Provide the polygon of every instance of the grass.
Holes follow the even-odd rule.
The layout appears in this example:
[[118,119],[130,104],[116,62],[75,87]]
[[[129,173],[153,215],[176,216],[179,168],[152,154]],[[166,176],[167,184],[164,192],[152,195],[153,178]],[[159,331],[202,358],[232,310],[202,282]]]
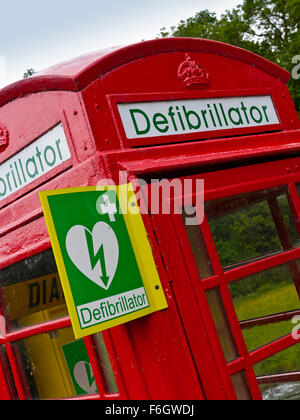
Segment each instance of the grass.
[[[300,305],[299,300],[294,284],[288,284],[285,282],[277,284],[275,289],[270,285],[263,286],[250,295],[235,298],[234,302],[237,314],[240,321],[293,310],[299,309]],[[252,351],[284,336],[290,334],[295,326],[291,321],[283,322],[256,327],[242,331],[249,351]],[[259,363],[254,367],[256,375],[259,376],[278,373],[300,371],[300,345],[296,345],[270,358]]]
[[237,314],[240,321],[268,315],[299,309],[300,305],[299,298],[293,283],[288,283],[284,282],[276,285],[276,288],[271,284],[258,288],[255,292],[249,295],[236,298],[234,302]]

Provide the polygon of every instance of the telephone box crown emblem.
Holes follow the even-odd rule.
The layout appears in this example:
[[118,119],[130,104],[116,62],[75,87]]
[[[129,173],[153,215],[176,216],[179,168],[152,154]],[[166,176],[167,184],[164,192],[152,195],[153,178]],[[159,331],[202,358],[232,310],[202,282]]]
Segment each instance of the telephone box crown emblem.
[[4,125],[0,123],[0,153],[4,151],[8,146],[9,144],[9,134],[8,130]]
[[186,88],[202,88],[209,87],[210,83],[210,77],[208,72],[195,61],[191,57],[189,54],[185,54],[185,59],[180,65],[178,71],[178,78],[182,81]]

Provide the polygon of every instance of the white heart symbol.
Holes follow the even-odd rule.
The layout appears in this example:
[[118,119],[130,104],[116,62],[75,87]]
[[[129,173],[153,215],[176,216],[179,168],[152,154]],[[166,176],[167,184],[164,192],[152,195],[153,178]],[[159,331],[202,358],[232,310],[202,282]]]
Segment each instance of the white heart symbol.
[[67,251],[73,263],[84,275],[103,289],[108,290],[113,280],[117,269],[119,257],[119,247],[116,235],[111,227],[106,222],[97,222],[91,233],[86,227],[79,225],[73,226],[69,231],[66,238],[66,245]]

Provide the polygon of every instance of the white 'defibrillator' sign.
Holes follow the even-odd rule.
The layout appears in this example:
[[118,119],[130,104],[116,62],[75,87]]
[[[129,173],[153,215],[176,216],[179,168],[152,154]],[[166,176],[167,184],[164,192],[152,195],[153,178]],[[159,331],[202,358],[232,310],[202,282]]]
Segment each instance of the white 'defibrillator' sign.
[[6,198],[30,184],[71,158],[71,155],[65,134],[62,124],[60,123],[21,151],[0,165],[0,201]]
[[180,100],[117,104],[127,138],[131,139],[149,137],[168,136],[224,130],[276,125],[280,124],[271,96],[253,96],[249,97],[238,97]]

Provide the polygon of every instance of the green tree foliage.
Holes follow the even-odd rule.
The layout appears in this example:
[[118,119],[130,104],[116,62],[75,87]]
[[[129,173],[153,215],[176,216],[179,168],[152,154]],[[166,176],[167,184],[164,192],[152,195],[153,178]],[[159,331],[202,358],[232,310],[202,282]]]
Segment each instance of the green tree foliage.
[[[276,63],[291,72],[295,64],[292,63],[292,58],[297,55],[300,55],[300,0],[243,0],[242,4],[231,10],[227,10],[219,19],[215,13],[205,10],[198,12],[195,16],[188,19],[169,29],[162,28],[159,37],[166,37],[172,36],[176,37],[196,37],[216,40],[238,46],[247,49],[264,57]],[[289,86],[298,111],[300,111],[300,80],[291,79]]]
[[[235,266],[282,251],[282,246],[268,202],[264,199],[263,201],[253,204],[211,219],[209,223],[216,247],[219,256],[223,267],[233,269]],[[288,271],[285,267],[279,268],[260,273],[236,283],[231,284],[231,292],[233,297],[245,296],[253,293],[263,286],[273,289],[275,284],[290,283],[290,278]],[[288,201],[286,195],[281,195],[277,200],[283,220],[292,243],[299,244],[299,235],[295,225]]]
[[27,69],[23,76],[24,79],[26,79],[34,75],[35,73],[36,75],[36,71],[35,70],[31,68],[32,69]]

